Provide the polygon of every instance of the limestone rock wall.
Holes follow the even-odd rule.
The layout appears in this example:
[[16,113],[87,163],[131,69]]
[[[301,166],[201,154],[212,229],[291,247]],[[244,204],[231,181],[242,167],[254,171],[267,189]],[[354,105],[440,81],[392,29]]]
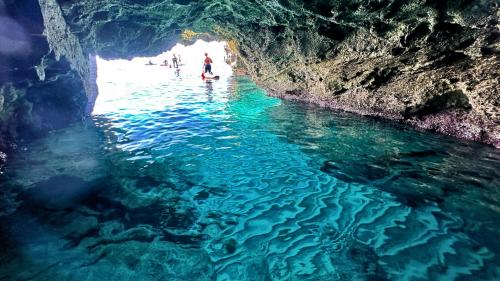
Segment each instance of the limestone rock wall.
[[[227,29],[237,38],[245,66],[258,83],[277,96],[319,104],[333,108],[374,116],[400,120],[425,129],[500,146],[500,88],[498,84],[500,64],[499,25],[499,1],[442,1],[420,0],[366,1],[284,1],[262,1],[259,13],[262,17],[248,17]],[[245,11],[249,8],[234,5],[233,11]]]
[[[81,120],[86,112],[86,106],[96,96],[95,75],[90,69],[92,57],[83,52],[76,37],[69,32],[57,3],[53,1],[21,0],[6,0],[0,2],[0,154],[5,156],[5,152],[15,148],[17,142],[44,134],[50,130],[66,126],[71,123]],[[0,165],[4,161],[6,157],[0,157]]]
[[84,53],[78,37],[74,35],[63,16],[60,6],[56,0],[39,0],[41,11],[43,17],[45,30],[44,31],[49,45],[49,49],[53,52],[57,61],[64,57],[69,63],[71,69],[77,72],[84,87],[89,105],[85,106],[85,113],[90,114],[92,110],[94,102],[97,97],[97,88],[96,81],[97,75],[96,68],[95,55]]

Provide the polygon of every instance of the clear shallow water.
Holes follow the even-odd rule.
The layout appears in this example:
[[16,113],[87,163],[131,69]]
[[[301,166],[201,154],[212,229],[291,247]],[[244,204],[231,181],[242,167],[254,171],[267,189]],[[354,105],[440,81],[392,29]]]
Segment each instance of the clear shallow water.
[[[178,77],[170,73],[166,82],[147,85],[120,85],[133,91],[118,104],[109,98],[91,123],[59,131],[22,149],[10,166],[3,184],[0,280],[427,280],[499,280],[500,272],[500,217],[499,152],[489,147],[407,129],[396,125],[329,111],[268,97],[247,78],[230,78],[207,85],[187,74]],[[109,84],[109,91],[118,85]]]

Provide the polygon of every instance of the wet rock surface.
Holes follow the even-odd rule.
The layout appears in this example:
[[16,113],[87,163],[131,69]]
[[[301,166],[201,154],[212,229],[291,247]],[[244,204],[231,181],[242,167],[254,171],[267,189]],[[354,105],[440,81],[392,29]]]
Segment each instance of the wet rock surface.
[[270,90],[271,95],[323,105],[331,108],[404,121],[419,127],[446,134],[488,143],[499,146],[499,95],[498,78],[499,74],[498,3],[473,1],[320,1],[308,4],[297,1],[281,1],[262,5],[260,10],[276,16],[252,23],[248,18],[245,26],[238,25],[239,32],[236,36],[240,44],[240,51],[249,71],[259,84]]
[[92,70],[93,57],[82,51],[77,37],[69,38],[69,28],[66,24],[59,9],[59,17],[57,17],[58,2],[53,1],[52,6],[47,3],[52,1],[23,0],[19,1],[8,0],[0,2],[0,17],[2,28],[0,32],[2,43],[0,51],[0,151],[11,151],[17,147],[15,142],[41,136],[52,130],[61,128],[82,120],[85,115],[89,113],[88,103],[94,101],[96,92],[95,74]]

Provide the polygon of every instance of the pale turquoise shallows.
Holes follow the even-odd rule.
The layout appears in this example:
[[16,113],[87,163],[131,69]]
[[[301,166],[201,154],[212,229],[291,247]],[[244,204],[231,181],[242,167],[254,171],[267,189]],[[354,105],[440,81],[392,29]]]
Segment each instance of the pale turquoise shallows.
[[3,183],[0,280],[228,280],[500,280],[500,152],[489,147],[413,130],[398,125],[270,98],[244,76],[208,83],[180,75],[167,82],[137,90],[119,103],[109,99],[110,107],[88,124],[59,131],[22,149],[7,171],[7,181]]

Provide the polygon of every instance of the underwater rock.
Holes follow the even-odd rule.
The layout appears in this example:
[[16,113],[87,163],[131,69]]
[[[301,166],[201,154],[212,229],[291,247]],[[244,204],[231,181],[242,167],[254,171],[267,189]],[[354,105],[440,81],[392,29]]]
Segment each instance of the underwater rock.
[[[18,196],[17,187],[13,186],[7,184],[2,186],[2,190],[0,194],[0,217],[8,215],[14,213],[21,204],[22,203],[18,200]],[[0,178],[0,180],[4,180],[3,178]],[[3,175],[0,175],[0,177],[3,177]]]
[[91,196],[93,196],[97,190],[98,186],[94,183],[89,183],[78,177],[66,175],[59,175],[38,183],[31,188],[26,190],[20,195],[21,199],[27,207],[50,209],[55,209],[57,210],[69,208],[74,208]]
[[[204,251],[195,249],[184,249],[172,243],[161,241],[156,241],[149,243],[134,241],[127,241],[129,242],[114,243],[103,246],[96,253],[95,265],[77,270],[75,274],[82,275],[90,271],[106,280],[123,280],[123,278],[135,278],[141,280],[213,280],[214,268],[208,256]],[[110,278],[110,276],[115,276],[115,278]]]
[[368,280],[389,280],[387,274],[379,263],[379,258],[374,250],[360,243],[356,243],[346,251],[349,258],[361,267],[360,273]]
[[109,172],[109,168],[104,157],[100,135],[84,124],[76,124],[60,130],[51,131],[48,136],[40,138],[31,142],[29,146],[24,143],[19,143],[16,155],[17,157],[10,162],[10,167],[16,171],[15,175],[11,175],[12,179],[19,187],[19,189],[27,189],[40,182],[46,181],[53,177],[64,175],[72,177],[76,177],[88,182],[96,182],[105,178]]
[[160,202],[168,202],[168,201],[178,197],[177,193],[173,188],[173,184],[168,182],[158,181],[149,176],[138,176],[135,178],[131,178],[127,177],[121,178],[117,175],[116,178],[117,184],[108,189],[103,196],[113,200],[118,200],[119,203],[131,209],[145,208],[156,205]]
[[[414,208],[436,204],[442,206],[448,200],[456,200],[455,197],[460,197],[469,192],[480,192],[488,182],[494,181],[488,177],[482,179],[480,173],[470,172],[467,163],[457,162],[455,154],[461,154],[460,150],[428,149],[421,150],[408,148],[406,150],[395,153],[386,153],[378,157],[364,158],[362,162],[353,160],[349,161],[338,159],[325,161],[320,168],[321,171],[335,178],[347,183],[355,183],[368,184],[393,195],[402,204]],[[469,187],[455,186],[458,180],[467,183]],[[477,180],[468,179],[473,178]]]
[[344,161],[340,161],[337,163],[333,161],[325,161],[320,169],[322,171],[333,176],[334,177],[349,183],[353,182],[362,183],[368,183],[385,178],[389,175],[388,168],[374,163],[345,163]]
[[226,241],[225,240],[224,247],[224,251],[226,255],[228,255],[232,254],[236,251],[237,247],[237,241],[234,239],[230,239]]
[[[43,244],[28,251],[23,251],[22,256],[12,250],[13,244],[9,245],[9,251],[2,251],[2,267],[0,267],[0,275],[7,280],[35,279],[40,280],[50,280],[54,278],[58,280],[127,280],[131,278],[139,280],[213,280],[214,267],[205,251],[198,249],[185,249],[173,243],[157,240],[153,241],[155,233],[143,227],[126,231],[107,238],[101,237],[86,237],[84,243],[71,245],[71,247],[61,247],[65,241],[59,237],[45,233],[28,232],[36,242]],[[45,240],[40,240],[38,236],[43,236]],[[29,239],[28,235],[24,235],[25,239]]]

